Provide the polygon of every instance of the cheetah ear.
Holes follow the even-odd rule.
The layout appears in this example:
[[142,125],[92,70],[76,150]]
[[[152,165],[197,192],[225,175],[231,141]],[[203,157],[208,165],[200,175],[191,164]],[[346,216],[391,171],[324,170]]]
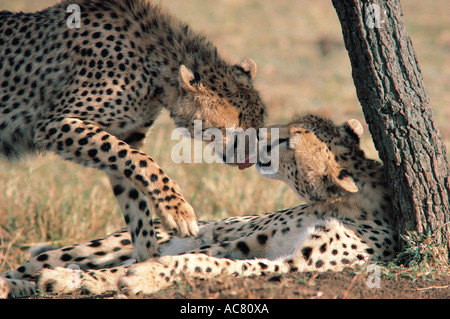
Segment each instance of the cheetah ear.
[[358,120],[354,119],[351,119],[346,123],[352,132],[360,139],[363,134],[364,130],[362,125]]
[[350,193],[354,193],[358,192],[358,188],[355,183],[352,177],[348,174],[347,170],[341,170],[338,176],[333,177],[333,182],[340,188]]
[[184,65],[180,65],[179,72],[180,82],[183,88],[187,90],[187,91],[196,92],[197,90],[194,86],[195,84],[199,84],[200,82],[200,76],[197,72],[193,72],[188,68]]
[[240,68],[245,72],[248,73],[250,77],[252,80],[254,79],[256,75],[257,67],[256,63],[251,59],[249,58],[245,58],[237,64],[235,65]]

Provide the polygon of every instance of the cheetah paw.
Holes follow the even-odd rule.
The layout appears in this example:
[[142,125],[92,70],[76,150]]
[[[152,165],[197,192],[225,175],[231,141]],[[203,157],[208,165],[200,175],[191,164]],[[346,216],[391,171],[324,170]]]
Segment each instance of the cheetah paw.
[[26,280],[16,279],[9,279],[0,277],[0,299],[4,299],[10,297],[24,297],[33,296],[35,293],[35,288],[36,288],[34,283]]
[[183,199],[179,199],[178,203],[174,205],[173,201],[171,201],[171,205],[168,205],[163,209],[160,207],[161,212],[159,216],[166,229],[176,232],[174,233],[179,237],[194,237],[198,236],[199,229],[197,219],[194,210],[190,204]]
[[172,278],[164,273],[165,269],[161,263],[153,261],[148,261],[133,265],[129,268],[127,273],[119,279],[118,285],[120,292],[126,295],[148,295],[156,292],[168,286],[173,282]]

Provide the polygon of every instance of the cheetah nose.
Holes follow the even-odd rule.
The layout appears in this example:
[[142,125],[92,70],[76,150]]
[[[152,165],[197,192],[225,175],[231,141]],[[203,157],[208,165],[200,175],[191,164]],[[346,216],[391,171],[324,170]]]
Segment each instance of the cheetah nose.
[[245,160],[241,163],[238,163],[238,166],[239,170],[244,170],[252,166],[256,163],[257,157],[257,155],[255,154],[253,154],[244,159]]

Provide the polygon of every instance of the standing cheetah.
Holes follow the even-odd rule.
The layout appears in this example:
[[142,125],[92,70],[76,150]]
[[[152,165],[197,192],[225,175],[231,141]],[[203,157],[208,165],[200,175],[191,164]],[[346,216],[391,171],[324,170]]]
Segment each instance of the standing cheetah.
[[[390,197],[382,164],[366,158],[358,143],[363,132],[361,124],[353,119],[339,126],[326,119],[312,115],[306,115],[297,118],[287,125],[279,126],[279,138],[272,140],[270,134],[259,138],[271,146],[272,151],[279,150],[279,171],[267,177],[281,180],[288,184],[306,204],[289,209],[252,216],[233,217],[222,220],[202,223],[198,238],[177,238],[161,230],[158,235],[163,256],[127,267],[119,265],[131,257],[130,236],[125,229],[101,239],[40,254],[17,269],[3,275],[13,294],[25,294],[32,290],[34,283],[19,280],[24,279],[38,280],[38,286],[41,291],[66,292],[80,291],[97,294],[112,290],[135,294],[150,294],[175,282],[183,277],[209,278],[229,274],[246,276],[306,271],[339,271],[345,268],[364,264],[369,260],[388,260],[395,256],[397,249],[397,238]],[[258,162],[256,166],[260,172],[266,165]],[[75,265],[79,268],[75,270],[70,265]]]
[[[252,82],[256,72],[256,64],[249,58],[235,65],[230,65],[221,58],[213,44],[168,14],[160,7],[143,0],[68,0],[36,13],[22,13],[0,12],[0,155],[10,160],[39,152],[54,152],[64,159],[86,166],[97,168],[107,173],[130,234],[134,248],[133,257],[140,262],[159,255],[151,213],[156,213],[167,229],[175,231],[179,237],[198,235],[198,225],[193,209],[184,198],[178,185],[170,179],[153,159],[140,151],[147,133],[165,106],[177,126],[193,130],[194,120],[202,120],[203,128],[236,129],[258,128],[263,124],[266,109]],[[80,9],[80,28],[69,26],[71,12],[66,12],[69,5]],[[223,155],[227,148],[233,148],[235,142],[223,139]]]

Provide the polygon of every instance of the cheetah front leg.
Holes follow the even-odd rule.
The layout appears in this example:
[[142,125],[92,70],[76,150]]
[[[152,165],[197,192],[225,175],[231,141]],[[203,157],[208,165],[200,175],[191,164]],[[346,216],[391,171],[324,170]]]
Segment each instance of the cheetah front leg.
[[[113,190],[119,205],[131,234],[140,234],[141,230],[143,236],[139,237],[141,240],[136,241],[135,235],[131,237],[135,249],[133,255],[138,260],[146,260],[151,257],[156,257],[160,255],[160,252],[157,243],[156,233],[153,227],[153,222],[148,203],[147,198],[142,192],[136,190],[132,181],[110,174],[108,175]],[[129,145],[133,148],[140,151],[144,142],[142,137],[142,139],[130,141]],[[143,222],[140,222],[140,219],[136,219],[137,216],[143,216]],[[147,241],[143,239],[147,237]]]
[[143,261],[152,257],[156,257],[160,255],[159,246],[158,248],[156,233],[153,226],[153,222],[149,207],[148,206],[147,199],[144,194],[136,189],[133,183],[124,178],[109,174],[109,178],[115,195],[126,222],[128,229],[130,233],[134,248],[132,257],[138,261]]
[[193,210],[189,203],[185,200],[178,185],[167,176],[151,157],[130,147],[130,146],[91,122],[73,118],[65,118],[58,121],[43,122],[39,124],[35,143],[42,149],[55,152],[65,159],[83,165],[100,169],[109,174],[112,183],[114,192],[120,205],[124,210],[124,217],[134,243],[134,258],[142,262],[158,253],[149,209],[138,209],[144,206],[145,200],[152,205],[155,211],[167,229],[173,230],[181,237],[198,235],[198,224]]

